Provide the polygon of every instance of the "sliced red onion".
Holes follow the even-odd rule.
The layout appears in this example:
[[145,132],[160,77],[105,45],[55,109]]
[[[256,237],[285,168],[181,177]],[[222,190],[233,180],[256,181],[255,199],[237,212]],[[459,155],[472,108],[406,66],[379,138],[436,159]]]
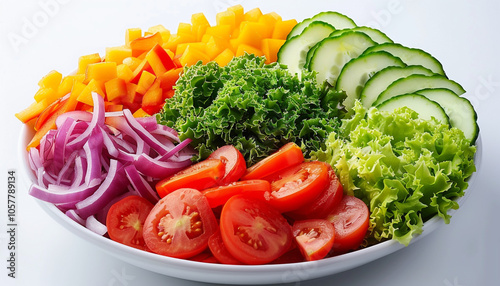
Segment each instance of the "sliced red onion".
[[81,218],[75,211],[76,210],[72,209],[67,211],[66,210],[65,214],[72,219],[78,223],[84,226],[86,225],[86,221]]
[[75,188],[74,188],[52,184],[47,188],[42,187],[38,185],[32,184],[29,191],[30,195],[44,201],[56,204],[81,201],[86,198],[95,192],[101,183],[101,179],[95,179],[88,185],[81,185]]
[[92,118],[93,114],[89,112],[85,111],[71,111],[62,114],[56,118],[56,126],[59,130],[61,127],[67,119],[71,119],[75,121],[79,121],[90,122]]
[[107,233],[107,229],[106,225],[105,225],[100,222],[92,215],[87,218],[85,222],[85,226],[90,230],[102,236],[103,235]]
[[160,199],[158,195],[154,189],[151,186],[141,175],[134,165],[129,165],[124,168],[127,177],[135,190],[143,197],[150,201],[151,203],[156,204]]
[[189,160],[178,162],[164,162],[156,160],[145,154],[140,154],[142,155],[138,156],[134,164],[138,171],[147,176],[158,178],[164,178],[173,174],[185,168],[190,165],[191,165],[191,161]]

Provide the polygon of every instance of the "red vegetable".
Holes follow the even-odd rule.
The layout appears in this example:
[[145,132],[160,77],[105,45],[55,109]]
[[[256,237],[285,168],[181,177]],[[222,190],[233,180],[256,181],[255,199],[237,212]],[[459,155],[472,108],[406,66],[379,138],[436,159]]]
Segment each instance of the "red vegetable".
[[308,220],[297,221],[293,223],[292,231],[298,246],[305,259],[308,261],[318,260],[323,258],[328,254],[332,247],[334,242],[335,234],[333,225],[328,221],[324,219],[312,219]]
[[237,150],[234,146],[230,145],[226,145],[217,149],[209,155],[208,159],[220,159],[225,165],[225,173],[223,177],[220,181],[221,186],[229,183],[237,181],[245,174],[246,170],[246,162],[241,152]]

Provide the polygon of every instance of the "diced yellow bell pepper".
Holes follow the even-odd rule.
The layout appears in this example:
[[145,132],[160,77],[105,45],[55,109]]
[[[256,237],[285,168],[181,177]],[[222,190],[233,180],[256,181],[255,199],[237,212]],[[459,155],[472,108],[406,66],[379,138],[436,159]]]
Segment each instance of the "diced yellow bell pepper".
[[93,92],[95,92],[103,97],[105,97],[105,93],[102,87],[101,87],[103,84],[94,79],[91,79],[90,81],[77,97],[77,101],[81,102],[90,106],[93,106],[92,93]]
[[262,13],[260,9],[259,8],[255,8],[251,10],[250,10],[245,13],[243,19],[245,20],[243,21],[257,22],[262,15]]
[[147,71],[143,71],[139,79],[137,86],[136,92],[140,94],[145,94],[150,87],[154,82],[156,78],[157,77],[153,74]]
[[132,56],[132,51],[130,47],[124,46],[119,46],[117,47],[107,47],[106,49],[105,58],[105,62],[115,62],[117,65],[122,64],[124,59]]
[[61,83],[57,89],[58,97],[62,97],[71,92],[72,89],[76,81],[81,83],[84,81],[85,77],[84,75],[70,75],[63,78]]
[[278,61],[277,60],[277,54],[282,45],[284,44],[285,40],[279,39],[264,39],[262,42],[262,51],[264,54],[266,58],[266,62],[267,64]]
[[188,46],[183,54],[179,59],[182,66],[190,66],[195,64],[199,61],[201,60],[204,64],[209,63],[210,59],[205,53],[194,48],[192,48]]
[[50,104],[60,97],[58,97],[57,89],[51,88],[43,88],[43,87],[39,89],[34,96],[35,101],[38,102],[39,102],[45,99],[48,104]]
[[202,52],[205,52],[206,47],[206,43],[200,42],[194,42],[192,43],[184,43],[180,44],[177,46],[176,55],[182,55],[188,47],[194,48]]
[[133,71],[132,70],[129,66],[125,64],[122,64],[117,66],[117,78],[123,79],[124,81],[128,82],[132,79],[133,75]]
[[207,28],[206,30],[206,34],[209,35],[219,37],[224,39],[229,40],[232,34],[232,30],[230,25],[219,25],[215,26],[212,26]]
[[47,104],[46,100],[43,100],[39,102],[33,102],[30,106],[23,110],[15,114],[15,115],[21,122],[26,123],[35,118],[39,116],[45,109],[50,104]]
[[85,74],[87,69],[87,66],[90,64],[97,63],[101,62],[101,58],[99,54],[97,53],[93,53],[95,54],[91,54],[79,57],[77,74]]
[[125,44],[130,47],[130,43],[134,40],[139,38],[142,37],[142,30],[139,28],[130,28],[126,30],[125,40]]
[[295,25],[297,25],[297,21],[294,19],[290,19],[292,20],[280,21],[276,22],[275,26],[273,31],[272,38],[277,39],[286,39],[288,35]]
[[142,62],[142,60],[135,57],[128,57],[123,60],[123,64],[127,65],[132,71],[136,69]]
[[257,23],[263,23],[265,28],[261,31],[261,35],[265,38],[271,38],[275,26],[278,21],[282,21],[282,20],[281,16],[280,16],[274,12],[273,12],[262,15],[259,19]]
[[211,60],[212,59],[213,59],[223,51],[228,48],[230,47],[229,42],[226,40],[217,37],[211,36],[210,37],[205,46],[205,52]]
[[105,82],[111,79],[116,78],[117,74],[116,69],[117,65],[116,62],[101,62],[99,63],[89,64],[87,68],[86,75],[86,77],[84,83],[88,83],[90,80],[94,79],[97,81]]
[[202,38],[205,33],[207,28],[210,27],[210,24],[203,13],[196,13],[191,16],[192,30],[193,34],[196,36],[196,41],[201,41]]
[[242,56],[246,53],[250,54],[254,54],[257,56],[262,56],[264,55],[262,51],[261,50],[249,45],[244,44],[240,44],[237,49],[236,53],[236,57]]
[[221,67],[225,66],[233,59],[235,55],[231,49],[227,48],[216,57],[215,57],[214,61],[218,63]]
[[227,11],[224,11],[217,13],[216,18],[216,23],[218,26],[223,25],[229,25],[233,31],[236,26],[236,16],[234,12],[229,10],[225,10]]
[[164,26],[160,24],[160,25],[153,26],[149,28],[148,28],[147,32],[153,34],[158,32],[161,35],[163,43],[167,42],[171,34],[169,30],[164,27]]
[[182,23],[182,22],[178,24],[177,34],[192,34],[192,25],[188,23]]
[[238,38],[229,40],[233,49],[233,52],[237,50],[239,45],[244,44],[252,46],[260,50],[262,41],[264,38],[262,34],[264,34],[266,29],[265,25],[261,23],[249,22],[243,22]]
[[39,87],[44,88],[50,88],[57,89],[57,88],[60,84],[62,80],[62,74],[54,70],[52,70],[46,75],[38,82]]
[[242,5],[238,4],[227,8],[228,11],[232,11],[235,15],[235,25],[237,28],[244,19],[244,9]]

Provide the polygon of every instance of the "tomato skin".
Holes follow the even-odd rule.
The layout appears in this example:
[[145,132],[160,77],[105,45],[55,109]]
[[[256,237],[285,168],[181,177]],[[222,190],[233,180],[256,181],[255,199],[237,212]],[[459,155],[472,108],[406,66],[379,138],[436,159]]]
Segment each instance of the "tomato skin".
[[241,265],[242,263],[231,255],[224,244],[220,230],[219,230],[211,236],[210,237],[208,243],[209,248],[214,257],[221,263],[224,264]]
[[276,259],[289,250],[293,240],[291,227],[280,213],[264,201],[248,198],[242,195],[237,195],[230,198],[223,207],[220,220],[220,229],[223,242],[230,254],[240,261],[246,264],[263,264],[268,263]]
[[311,219],[307,220],[303,220],[294,222],[292,229],[298,247],[306,260],[310,261],[322,259],[330,252],[334,243],[335,235],[334,227],[328,220],[322,219]]
[[333,169],[328,164],[329,183],[328,187],[322,192],[310,203],[288,213],[286,214],[293,218],[301,220],[303,219],[322,218],[327,216],[335,206],[339,204],[343,197],[343,187]]
[[279,150],[248,168],[241,180],[261,179],[288,167],[302,163],[304,161],[304,157],[302,151],[299,146],[292,142],[290,142],[281,147]]
[[208,159],[197,163],[177,173],[158,182],[155,187],[158,194],[161,198],[174,191],[181,188],[192,188],[198,190],[202,190],[217,185],[220,179],[224,176],[225,170],[225,165],[220,159]]
[[237,181],[245,174],[246,170],[246,162],[241,152],[231,145],[227,145],[219,148],[212,153],[207,159],[219,159],[225,163],[225,174],[219,182],[220,185],[225,185]]
[[302,163],[282,170],[264,178],[271,182],[271,194],[269,204],[281,212],[288,212],[298,209],[311,202],[322,192],[326,189],[329,184],[329,177],[327,164],[317,161],[311,161]]
[[129,196],[120,200],[112,205],[109,210],[106,219],[106,225],[108,229],[108,234],[111,239],[120,243],[143,250],[149,251],[149,250],[145,243],[143,236],[143,226],[146,219],[153,206],[153,204],[146,199],[138,196]]
[[153,208],[145,221],[143,232],[146,244],[152,252],[163,255],[179,258],[187,258],[192,257],[204,251],[207,247],[209,237],[218,229],[217,221],[205,198],[198,190],[186,188],[182,188],[175,191],[162,198]]
[[332,223],[335,229],[335,240],[332,249],[335,254],[344,253],[351,250],[356,250],[362,243],[369,226],[369,210],[366,204],[361,200],[355,197],[346,195],[342,199],[340,203],[334,208],[326,218],[326,219]]
[[239,194],[243,194],[247,197],[251,197],[257,199],[265,200],[269,200],[269,195],[271,190],[271,186],[269,182],[264,180],[249,180],[245,181],[240,181],[236,182],[223,186],[215,187],[203,190],[202,192],[206,197],[209,203],[211,208],[214,208],[225,204],[229,198],[235,195]]

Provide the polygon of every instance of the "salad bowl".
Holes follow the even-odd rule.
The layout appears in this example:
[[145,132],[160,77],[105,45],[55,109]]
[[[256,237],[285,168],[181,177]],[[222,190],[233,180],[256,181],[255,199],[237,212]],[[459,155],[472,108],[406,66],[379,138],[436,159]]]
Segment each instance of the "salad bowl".
[[[395,240],[389,240],[364,248],[344,254],[320,260],[306,262],[263,265],[227,265],[193,261],[168,257],[132,248],[95,233],[72,220],[52,204],[34,198],[40,206],[53,220],[78,237],[96,246],[106,253],[118,259],[130,264],[150,271],[169,276],[183,279],[211,283],[236,284],[255,284],[288,283],[324,277],[345,271],[366,264],[395,252],[406,247]],[[24,126],[20,135],[18,153],[22,170],[21,175],[28,186],[37,181],[34,174],[30,169],[28,161],[28,154],[25,148],[32,135],[28,126]],[[476,172],[468,179],[469,186],[464,195],[456,200],[461,207],[474,188],[476,178],[481,166],[482,148],[480,135],[476,142],[477,150],[475,157]],[[415,236],[408,247],[420,240],[435,230],[446,225],[441,217],[435,216],[424,223],[422,234]],[[450,210],[452,216],[456,210]]]

